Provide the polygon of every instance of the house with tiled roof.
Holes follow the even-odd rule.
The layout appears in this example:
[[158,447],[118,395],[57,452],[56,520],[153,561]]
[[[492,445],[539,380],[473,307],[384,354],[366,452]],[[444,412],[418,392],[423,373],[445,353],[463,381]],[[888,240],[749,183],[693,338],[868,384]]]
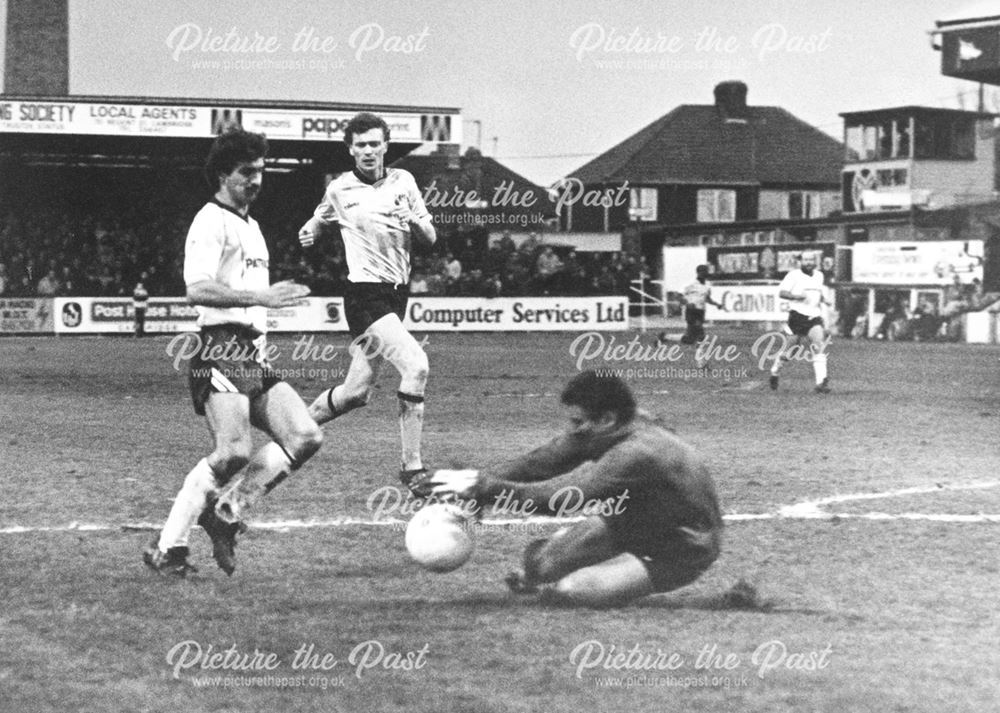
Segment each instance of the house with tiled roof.
[[844,145],[780,107],[747,105],[747,85],[733,81],[715,86],[715,104],[680,106],[573,172],[567,179],[584,184],[584,195],[605,195],[602,206],[580,201],[564,207],[560,220],[562,229],[575,231],[620,231],[631,225],[641,229],[648,226],[822,217],[840,208],[840,174],[844,159]]
[[439,235],[475,231],[531,230],[536,232],[548,228],[555,217],[555,205],[547,189],[534,183],[492,158],[483,156],[479,150],[470,147],[461,155],[456,144],[442,144],[431,154],[410,153],[396,161],[390,166],[407,170],[413,175],[430,211],[434,216]]

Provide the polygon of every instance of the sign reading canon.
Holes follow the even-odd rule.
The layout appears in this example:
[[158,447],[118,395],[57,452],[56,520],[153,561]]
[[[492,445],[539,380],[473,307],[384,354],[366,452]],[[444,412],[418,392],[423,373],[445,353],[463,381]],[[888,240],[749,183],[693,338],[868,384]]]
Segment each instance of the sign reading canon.
[[710,304],[706,305],[706,319],[712,321],[783,321],[787,319],[789,303],[779,297],[778,284],[772,285],[711,285],[711,294],[713,299],[722,305],[721,309]]

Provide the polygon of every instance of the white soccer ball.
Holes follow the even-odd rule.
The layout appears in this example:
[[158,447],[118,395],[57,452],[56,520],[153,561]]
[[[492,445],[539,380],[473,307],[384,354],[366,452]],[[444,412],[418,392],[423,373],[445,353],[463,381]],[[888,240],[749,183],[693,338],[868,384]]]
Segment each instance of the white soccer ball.
[[473,542],[466,528],[467,520],[464,511],[456,505],[447,503],[433,503],[420,509],[409,522],[405,534],[405,545],[411,557],[424,568],[434,572],[449,572],[461,567],[470,557],[474,548]]

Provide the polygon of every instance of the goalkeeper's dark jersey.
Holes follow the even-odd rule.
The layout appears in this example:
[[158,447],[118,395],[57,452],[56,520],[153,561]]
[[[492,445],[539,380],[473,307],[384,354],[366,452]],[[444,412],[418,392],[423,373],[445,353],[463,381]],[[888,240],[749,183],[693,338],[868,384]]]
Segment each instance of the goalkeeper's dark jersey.
[[653,419],[641,414],[630,423],[610,433],[596,437],[571,434],[561,436],[515,460],[496,468],[485,470],[482,494],[488,502],[480,503],[488,510],[494,502],[514,503],[523,508],[529,499],[538,514],[584,514],[568,510],[569,504],[598,500],[608,501],[600,513],[624,549],[642,555],[655,556],[667,553],[674,557],[689,548],[692,555],[700,556],[707,550],[718,551],[722,520],[714,484],[705,465],[691,447]]

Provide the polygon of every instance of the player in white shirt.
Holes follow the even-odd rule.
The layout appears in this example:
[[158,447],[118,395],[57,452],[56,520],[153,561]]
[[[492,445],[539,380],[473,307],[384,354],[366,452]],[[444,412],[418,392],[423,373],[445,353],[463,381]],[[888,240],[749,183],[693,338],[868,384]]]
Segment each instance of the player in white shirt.
[[[242,524],[225,522],[216,515],[215,503],[221,488],[231,481],[236,485],[240,471],[247,483],[276,483],[314,454],[322,442],[322,433],[297,393],[272,370],[266,359],[266,309],[297,306],[309,292],[307,287],[287,281],[270,285],[268,249],[257,223],[247,212],[261,190],[267,144],[263,136],[237,129],[216,137],[206,162],[205,175],[216,192],[213,198],[195,215],[186,240],[184,270],[188,301],[197,306],[199,328],[197,353],[191,358],[189,381],[196,414],[205,415],[216,447],[186,477],[160,534],[144,553],[144,562],[157,573],[182,577],[197,569],[188,562],[188,538],[196,521],[212,538],[214,559],[228,575],[235,569],[235,538]],[[252,453],[251,424],[267,432],[275,440]]]
[[436,240],[436,231],[413,176],[405,170],[386,168],[384,162],[390,136],[389,127],[380,117],[362,112],[351,119],[344,131],[344,139],[355,162],[355,168],[331,181],[312,218],[299,230],[301,245],[309,247],[326,226],[339,225],[349,271],[344,300],[345,314],[352,337],[351,364],[344,383],[323,392],[309,408],[312,416],[320,425],[368,403],[382,360],[388,360],[401,375],[398,393],[402,450],[400,480],[416,494],[423,494],[428,476],[421,458],[421,447],[425,388],[428,375],[428,358],[420,345],[402,324],[409,295],[410,259],[413,238],[430,247]]
[[823,273],[816,269],[817,263],[815,254],[805,252],[801,255],[799,268],[788,271],[779,286],[779,297],[791,302],[786,330],[796,339],[774,361],[770,373],[770,388],[775,391],[778,387],[780,370],[783,362],[788,361],[789,348],[801,348],[803,340],[808,341],[810,360],[813,366],[817,393],[830,393],[830,388],[827,373],[827,335],[822,317],[824,306],[829,304]]
[[717,307],[722,308],[720,304],[714,301],[711,296],[711,287],[707,284],[708,268],[705,264],[696,267],[696,279],[685,287],[683,293],[685,304],[685,318],[687,325],[687,329],[680,341],[685,344],[696,344],[705,339],[704,325],[706,304],[711,304]]

